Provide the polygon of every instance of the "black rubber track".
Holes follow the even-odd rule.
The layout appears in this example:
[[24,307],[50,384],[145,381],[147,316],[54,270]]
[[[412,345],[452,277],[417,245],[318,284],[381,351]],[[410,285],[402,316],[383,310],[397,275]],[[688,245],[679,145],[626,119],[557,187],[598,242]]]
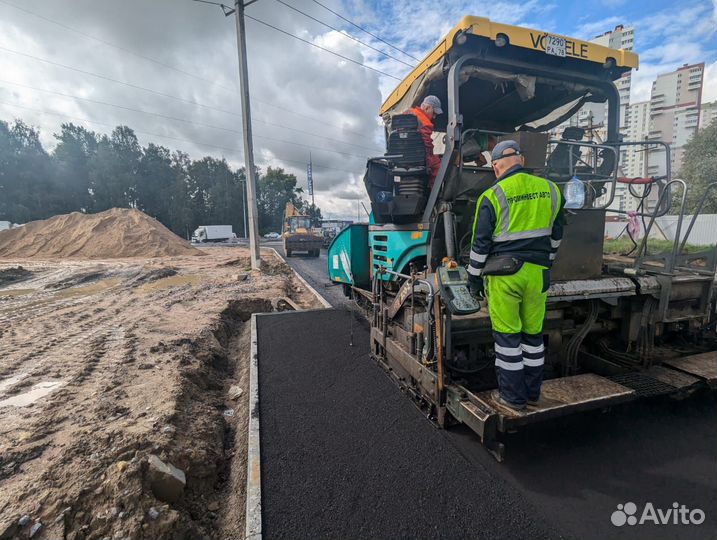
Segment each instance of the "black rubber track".
[[[364,323],[345,310],[321,311],[258,316],[263,499],[265,538],[562,538],[586,540],[623,539],[717,539],[717,404],[714,393],[706,393],[681,401],[659,398],[615,408],[607,414],[593,412],[528,427],[506,438],[508,460],[500,465],[480,446],[474,433],[459,427],[447,431],[436,429],[368,356],[368,333]],[[618,503],[635,502],[641,511],[647,501],[665,510],[675,502],[706,511],[703,525],[659,525],[613,526],[609,520]],[[348,346],[352,329],[354,347]]]

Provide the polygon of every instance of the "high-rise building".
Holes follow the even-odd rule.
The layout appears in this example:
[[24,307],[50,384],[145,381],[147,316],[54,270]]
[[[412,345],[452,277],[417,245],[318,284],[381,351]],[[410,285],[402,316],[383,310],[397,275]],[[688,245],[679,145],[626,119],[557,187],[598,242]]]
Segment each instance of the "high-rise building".
[[[635,142],[646,140],[649,132],[650,104],[649,100],[631,104],[625,109],[624,140]],[[630,178],[645,177],[647,173],[647,153],[644,147],[638,146],[634,147],[627,147],[621,152],[618,176],[624,176]],[[625,211],[635,211],[640,201],[629,192],[628,185],[623,183],[618,183],[613,201],[609,208],[616,210]],[[640,194],[642,189],[638,187],[635,191]]]
[[[605,123],[607,112],[607,103],[602,104],[587,104],[581,108],[577,115],[576,124],[580,127],[599,130],[598,136],[604,137],[606,132]],[[634,27],[626,27],[622,25],[617,25],[614,30],[606,32],[590,40],[591,42],[614,49],[633,50],[634,42]],[[631,79],[631,72],[627,72],[619,79],[615,83],[620,96],[620,113],[619,118],[622,133],[626,123],[626,114],[630,99]]]
[[[704,63],[690,65],[686,64],[672,72],[659,75],[652,86],[650,105],[650,120],[649,139],[667,142],[670,146],[671,152],[671,168],[673,176],[678,175],[682,162],[683,147],[695,133],[699,126]],[[657,147],[648,154],[648,175],[659,176],[666,174],[666,163],[665,152],[661,147]]]
[[[650,101],[643,101],[631,104],[627,107],[625,129],[625,140],[633,142],[643,141],[647,139],[650,129]],[[623,161],[621,161],[621,168],[624,175],[631,178],[638,177],[645,177],[647,174],[647,164],[646,153],[643,148],[638,146],[633,150],[628,151]]]
[[714,102],[702,103],[701,106],[699,122],[699,130],[703,129],[708,126],[717,119],[717,101],[712,101]]

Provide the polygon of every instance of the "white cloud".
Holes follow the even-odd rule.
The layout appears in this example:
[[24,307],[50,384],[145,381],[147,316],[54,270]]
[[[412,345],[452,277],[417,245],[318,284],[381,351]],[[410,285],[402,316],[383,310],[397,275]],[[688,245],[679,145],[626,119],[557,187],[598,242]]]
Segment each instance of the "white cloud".
[[[6,48],[221,109],[235,114],[189,104],[0,50],[1,79],[25,85],[0,84],[0,108],[0,119],[21,118],[41,129],[43,143],[52,148],[60,123],[74,121],[105,134],[120,123],[135,128],[143,145],[150,141],[186,151],[195,158],[208,154],[227,158],[235,168],[243,165],[238,93],[232,91],[237,79],[234,23],[213,6],[164,0],[98,4],[90,0],[41,0],[26,8],[123,47],[197,75],[192,77],[83,37],[2,4],[0,8],[0,46]],[[246,21],[257,163],[285,167],[305,185],[305,164],[312,152],[317,192],[353,183],[363,173],[366,157],[382,153],[376,116],[380,102],[379,75],[261,26],[252,21]],[[361,49],[339,34],[316,25],[266,1],[251,7],[251,14],[331,49],[362,63],[366,60]],[[27,86],[93,99],[179,118],[182,122],[31,90]],[[345,209],[336,197],[326,197],[327,213],[333,206]],[[308,11],[313,4],[307,1],[300,8]],[[205,125],[227,128],[217,131]]]
[[592,39],[598,35],[600,35],[607,31],[612,30],[617,25],[624,22],[622,17],[616,16],[611,16],[602,19],[581,24],[577,28],[575,32],[575,37],[588,40]]
[[[233,19],[223,17],[218,7],[178,0],[126,0],[122,2],[98,2],[94,0],[7,0],[12,3],[123,47],[124,51],[95,42],[0,3],[0,46],[236,113],[240,110],[237,92],[236,46]],[[285,167],[305,185],[305,163],[312,152],[317,201],[327,215],[355,216],[356,199],[366,197],[361,179],[366,157],[380,153],[382,135],[377,116],[380,102],[398,82],[340,59],[248,20],[247,29],[256,156],[260,164]],[[472,0],[446,1],[428,5],[422,0],[382,3],[380,15],[373,1],[322,0],[335,9],[419,59],[465,14],[471,13],[509,24],[518,24],[590,38],[628,20],[611,15],[598,20],[566,21],[554,3],[537,0],[499,0],[477,6]],[[240,134],[76,100],[0,83],[0,101],[92,121],[87,127],[106,133],[113,125],[126,124],[137,130],[142,143],[153,141],[198,157],[207,154],[226,157],[235,167],[243,166]],[[235,114],[191,105],[0,50],[0,79],[176,117],[192,122],[241,131],[241,119]],[[641,68],[633,78],[633,97],[648,98],[653,77],[682,63],[714,59],[714,28],[717,18],[714,1],[680,5],[678,17],[673,7],[635,20],[637,40],[645,38]],[[291,0],[292,5],[355,36],[395,57],[390,59],[271,1],[253,3],[247,13],[348,57],[401,78],[408,72],[412,59],[341,21],[309,0]],[[44,143],[55,144],[52,135],[66,119],[0,104],[0,119],[22,118],[41,128]],[[705,99],[717,92],[717,69],[712,62],[705,75]],[[127,49],[197,75],[188,76],[130,54]],[[315,136],[276,126],[280,124],[319,135]]]

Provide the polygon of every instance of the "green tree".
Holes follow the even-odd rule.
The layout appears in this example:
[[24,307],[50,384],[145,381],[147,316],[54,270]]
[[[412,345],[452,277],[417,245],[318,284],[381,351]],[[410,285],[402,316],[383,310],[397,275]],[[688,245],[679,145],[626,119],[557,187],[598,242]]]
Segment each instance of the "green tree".
[[[118,125],[109,135],[98,134],[72,123],[62,124],[59,133],[54,134],[57,144],[51,156],[43,149],[37,130],[17,120],[11,124],[0,121],[0,219],[21,223],[71,211],[96,212],[115,207],[137,208],[156,218],[180,236],[188,237],[198,225],[220,224],[232,225],[236,233],[244,236],[245,190],[245,169],[232,170],[226,160],[209,157],[193,160],[185,153],[151,143],[142,148],[132,128]],[[296,177],[279,168],[269,168],[264,176],[257,169],[260,230],[281,230],[284,208],[289,200],[315,219],[321,219],[321,211],[301,198],[303,191],[297,187]]]
[[[688,192],[686,208],[688,213],[694,211],[699,201],[703,196],[708,185],[717,181],[717,122],[712,122],[709,126],[697,132],[691,140],[685,145],[679,177],[686,181],[688,188]],[[717,213],[717,187],[712,188],[702,209],[702,213]]]
[[137,173],[142,152],[136,136],[133,130],[125,126],[119,126],[114,129],[109,137],[103,135],[99,142],[96,155],[90,160],[90,171],[89,176],[93,202],[92,211],[101,211],[116,207],[134,207],[136,203],[136,191]]
[[53,134],[58,143],[52,154],[56,169],[55,179],[61,194],[60,212],[69,212],[77,210],[86,211],[91,207],[90,177],[90,160],[97,154],[98,137],[95,133],[80,126],[70,124],[62,124],[60,133]]
[[188,169],[191,164],[191,160],[186,153],[179,151],[175,151],[171,157],[171,165],[174,176],[174,181],[168,198],[169,216],[169,221],[164,224],[174,232],[183,237],[189,239],[192,231],[193,218],[192,209],[190,204],[189,187]]
[[312,221],[312,225],[316,227],[320,226],[321,222],[323,218],[322,216],[321,209],[317,206],[304,199],[300,199],[300,203],[299,210],[304,214],[308,215]]
[[296,188],[297,180],[295,175],[286,173],[282,168],[276,168],[268,167],[266,174],[259,176],[257,182],[257,202],[260,234],[273,231],[278,232],[282,230],[283,215],[286,205],[290,200],[298,207],[302,206],[300,196],[302,192],[301,188]]
[[12,126],[4,122],[0,122],[0,219],[21,223],[36,219],[41,219],[51,216],[56,212],[57,202],[55,187],[52,181],[53,170],[51,158],[43,148],[39,138],[39,132],[17,119]]
[[176,172],[172,165],[172,159],[170,149],[150,143],[143,150],[138,165],[135,191],[137,208],[154,217],[163,223],[171,223],[171,194],[175,186]]

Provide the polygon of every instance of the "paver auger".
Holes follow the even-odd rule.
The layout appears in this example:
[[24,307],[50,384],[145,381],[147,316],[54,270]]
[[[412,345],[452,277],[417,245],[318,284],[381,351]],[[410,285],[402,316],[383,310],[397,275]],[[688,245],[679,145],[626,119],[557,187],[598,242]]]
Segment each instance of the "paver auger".
[[[494,23],[481,17],[465,17],[392,92],[379,111],[385,121],[386,155],[368,160],[365,182],[372,205],[371,223],[344,228],[329,248],[329,277],[370,309],[372,354],[442,427],[457,422],[467,424],[500,461],[505,453],[500,433],[531,423],[582,410],[602,408],[648,396],[688,393],[717,385],[717,358],[715,334],[715,275],[717,247],[689,253],[684,249],[695,218],[685,218],[686,184],[671,178],[670,146],[657,140],[625,142],[619,134],[619,95],[614,82],[639,63],[636,54],[533,30]],[[488,135],[518,140],[526,157],[526,168],[563,186],[575,175],[586,185],[586,199],[582,209],[567,212],[564,239],[553,268],[544,330],[547,352],[543,390],[539,404],[520,414],[490,399],[496,384],[492,335],[487,310],[468,294],[466,273],[476,199],[497,180],[478,158]],[[638,198],[638,215],[650,233],[657,218],[669,212],[679,214],[674,246],[668,253],[651,253],[645,235],[631,256],[603,256],[606,213],[626,214],[612,207],[618,185]],[[436,119],[436,147],[444,146],[439,173],[431,186],[425,164],[425,150],[414,115],[403,114],[430,94],[440,97],[446,113]],[[585,103],[607,103],[605,141],[596,142],[578,127],[567,128],[560,139],[551,139],[550,130],[571,118]],[[621,154],[634,145],[649,153],[652,167],[645,178],[624,178],[620,172]]]

